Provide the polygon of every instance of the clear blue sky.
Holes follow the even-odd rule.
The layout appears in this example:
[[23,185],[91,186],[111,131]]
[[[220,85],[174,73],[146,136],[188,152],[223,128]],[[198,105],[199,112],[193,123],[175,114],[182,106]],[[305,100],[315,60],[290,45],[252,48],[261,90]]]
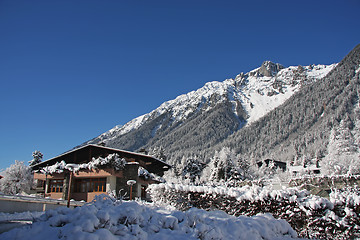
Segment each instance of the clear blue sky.
[[257,1],[166,0],[162,1],[134,0],[125,1],[115,0],[30,0],[0,0],[0,169],[6,168],[16,160],[28,162],[34,150],[40,150],[46,159],[53,157],[106,131],[119,124],[123,124],[136,117],[149,112],[165,101],[173,99],[179,95],[202,87],[206,82],[216,80],[221,81],[256,68],[266,59],[288,65],[329,64],[340,61],[360,40],[360,4],[359,0],[327,1]]

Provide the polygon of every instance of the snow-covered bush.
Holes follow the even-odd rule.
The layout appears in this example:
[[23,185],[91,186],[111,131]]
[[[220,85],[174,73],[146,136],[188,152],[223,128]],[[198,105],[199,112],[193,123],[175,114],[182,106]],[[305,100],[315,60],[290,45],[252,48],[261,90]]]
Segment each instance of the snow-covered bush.
[[21,192],[29,193],[30,189],[33,185],[33,176],[31,172],[31,168],[27,166],[22,162],[16,160],[14,161],[16,162],[6,169],[0,174],[4,177],[0,180],[0,192],[2,192],[6,194],[14,194],[23,193]]
[[96,198],[94,202],[72,210],[67,208],[62,207],[55,210],[48,210],[41,216],[30,226],[23,228],[14,229],[0,235],[0,239],[19,239],[23,240],[34,239],[34,235],[38,240],[72,239],[83,240],[93,239],[92,240],[138,239],[144,240],[187,239],[191,240],[200,239],[204,240],[219,239],[237,239],[241,240],[254,239],[261,239],[265,240],[276,239],[293,239],[297,237],[296,233],[286,221],[274,219],[271,215],[267,214],[258,215],[253,217],[242,216],[238,217],[228,215],[224,212],[218,211],[207,212],[201,209],[193,208],[185,212],[139,203],[133,201],[127,202],[116,201],[105,195],[101,195]]
[[288,221],[292,228],[296,230],[300,236],[323,239],[350,239],[360,236],[360,192],[358,188],[350,188],[339,191],[334,191],[330,196],[330,200],[313,195],[305,190],[298,190],[295,188],[290,188],[282,190],[273,190],[269,187],[250,186],[246,186],[239,188],[199,186],[188,186],[177,184],[158,184],[150,186],[149,190],[152,198],[155,203],[160,204],[170,205],[178,209],[186,210],[195,207],[207,210],[222,210],[231,215],[239,216],[242,215],[253,216],[260,213],[270,213],[276,218],[280,218]]
[[153,173],[151,173],[147,170],[144,168],[140,166],[139,165],[138,172],[138,176],[143,178],[147,180],[152,179],[150,180],[154,180],[160,182],[165,182],[164,178],[161,177]]

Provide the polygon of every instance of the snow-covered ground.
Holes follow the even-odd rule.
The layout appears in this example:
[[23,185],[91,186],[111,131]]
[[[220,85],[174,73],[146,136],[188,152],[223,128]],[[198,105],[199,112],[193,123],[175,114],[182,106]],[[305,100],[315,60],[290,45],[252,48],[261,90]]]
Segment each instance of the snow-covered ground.
[[45,213],[43,212],[32,212],[26,211],[28,212],[14,213],[13,214],[0,212],[0,234],[4,232],[6,232],[14,228],[16,228],[31,224],[33,220]]
[[116,201],[105,195],[97,197],[95,202],[73,209],[62,207],[55,210],[49,210],[35,220],[32,225],[14,229],[0,235],[0,239],[19,239],[23,240],[30,239],[46,240],[57,239],[97,240],[130,239],[154,239],[158,240],[165,239],[274,239],[293,239],[297,237],[296,233],[286,221],[273,218],[270,214],[266,214],[249,217],[242,216],[238,217],[231,216],[221,211],[206,211],[194,208],[184,212],[134,201],[126,202]]
[[28,212],[12,213],[14,214],[0,212],[0,222],[13,221],[31,221],[41,216],[45,212],[32,212],[26,211]]

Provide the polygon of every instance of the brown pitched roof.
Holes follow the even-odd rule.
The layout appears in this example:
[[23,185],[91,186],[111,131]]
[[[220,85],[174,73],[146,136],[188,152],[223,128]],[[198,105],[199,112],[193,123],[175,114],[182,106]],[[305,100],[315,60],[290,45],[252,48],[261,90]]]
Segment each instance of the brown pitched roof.
[[90,144],[85,146],[72,150],[50,159],[32,166],[33,170],[37,170],[43,167],[50,166],[57,162],[64,161],[67,163],[74,163],[78,164],[81,163],[85,163],[91,161],[93,157],[96,158],[101,157],[99,156],[105,157],[110,154],[117,153],[120,157],[124,158],[129,162],[138,162],[150,172],[156,173],[168,170],[172,166],[152,156],[132,152],[118,149],[101,146],[97,145]]

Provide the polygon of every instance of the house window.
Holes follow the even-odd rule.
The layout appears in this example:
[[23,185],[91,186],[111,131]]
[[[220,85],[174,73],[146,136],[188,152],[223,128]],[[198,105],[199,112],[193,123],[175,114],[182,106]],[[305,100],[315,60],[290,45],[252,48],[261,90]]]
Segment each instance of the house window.
[[105,192],[106,190],[106,178],[84,178],[82,179],[76,179],[75,181],[74,188],[74,192],[78,192],[82,193],[89,192]]
[[63,190],[63,179],[51,179],[49,183],[49,192],[62,192]]
[[37,179],[36,184],[36,188],[41,189],[43,189],[44,191],[45,187],[45,181],[43,180]]

